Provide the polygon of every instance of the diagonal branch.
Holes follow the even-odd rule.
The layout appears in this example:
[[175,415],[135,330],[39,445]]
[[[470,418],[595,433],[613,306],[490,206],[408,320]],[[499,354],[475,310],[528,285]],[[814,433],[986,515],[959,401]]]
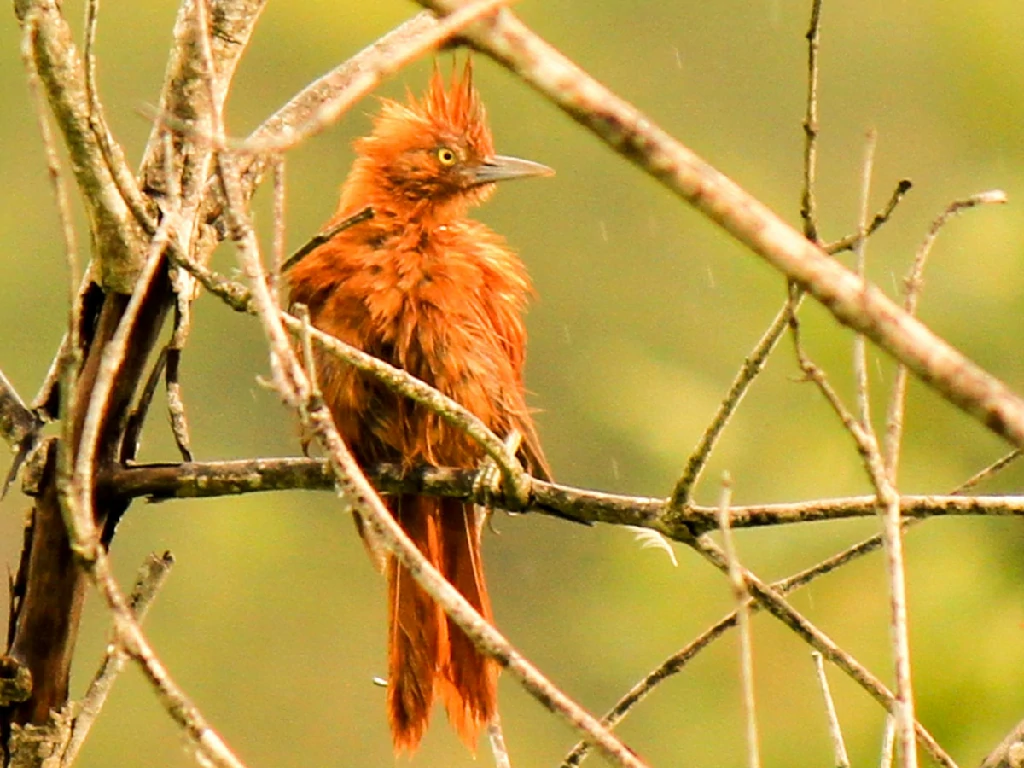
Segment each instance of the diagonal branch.
[[[832,259],[748,193],[672,137],[632,105],[618,97],[525,26],[510,10],[503,9],[492,17],[468,27],[464,33],[470,42],[519,76],[606,143],[701,212],[799,286],[808,291],[842,323],[862,333],[911,369],[922,381],[996,433],[1017,445],[1024,445],[1024,401],[1000,381],[976,365],[885,296],[883,292]],[[466,5],[462,0],[418,0],[424,5],[445,14]]]
[[[280,320],[290,333],[297,336],[306,332],[320,348],[360,371],[372,375],[393,391],[426,406],[478,443],[488,457],[495,462],[502,474],[504,489],[512,501],[520,506],[528,503],[530,492],[530,479],[517,460],[514,450],[490,430],[476,415],[443,393],[404,370],[396,367],[313,327],[306,329],[298,318],[280,309]],[[178,264],[193,274],[206,289],[237,311],[256,314],[253,292],[240,283],[225,279],[179,252],[174,252],[173,256]],[[361,213],[342,223],[349,225],[361,218]]]
[[[899,700],[885,685],[857,660],[843,650],[829,637],[790,605],[779,592],[746,569],[742,569],[743,578],[751,595],[769,612],[851,678],[892,714],[901,706]],[[942,748],[920,722],[912,721],[911,726],[918,743],[930,754],[935,761],[947,768],[956,768],[956,762]],[[723,574],[728,572],[728,561],[718,546],[708,536],[701,536],[690,542],[691,546]]]

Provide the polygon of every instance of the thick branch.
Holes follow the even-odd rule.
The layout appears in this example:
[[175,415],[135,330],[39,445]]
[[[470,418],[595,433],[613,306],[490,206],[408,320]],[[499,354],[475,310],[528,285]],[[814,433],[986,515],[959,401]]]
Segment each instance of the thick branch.
[[[101,491],[159,501],[178,498],[206,498],[259,492],[296,490],[335,490],[335,476],[326,460],[303,458],[264,458],[247,460],[184,464],[154,464],[114,468],[101,474],[96,484]],[[533,480],[530,484],[530,502],[527,510],[585,521],[650,528],[678,541],[687,541],[694,535],[717,527],[717,508],[689,504],[675,511],[667,499],[612,494]],[[877,516],[877,501],[874,495],[805,502],[731,507],[730,525],[736,529]],[[427,467],[403,475],[400,466],[384,464],[368,470],[368,476],[379,491],[388,494],[407,493],[450,497],[482,502],[474,485],[477,471]],[[1024,516],[1024,497],[972,496],[901,496],[901,517],[914,518],[937,516]]]
[[[618,97],[525,26],[511,11],[505,9],[467,28],[464,34],[471,42],[526,81],[607,144],[699,210],[791,280],[817,298],[840,322],[862,333],[906,365],[924,382],[989,428],[1017,445],[1024,445],[1024,401],[1000,381],[987,373],[891,301],[875,285],[867,284],[812,243],[748,193],[671,136],[632,105]],[[437,12],[450,12],[465,5],[464,0],[418,0]]]

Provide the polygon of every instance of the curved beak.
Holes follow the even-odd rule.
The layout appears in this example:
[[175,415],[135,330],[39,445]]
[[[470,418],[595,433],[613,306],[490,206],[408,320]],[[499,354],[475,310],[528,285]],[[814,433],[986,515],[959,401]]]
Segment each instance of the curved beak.
[[483,184],[519,178],[552,176],[556,173],[549,167],[533,161],[508,156],[494,155],[470,170],[472,184]]

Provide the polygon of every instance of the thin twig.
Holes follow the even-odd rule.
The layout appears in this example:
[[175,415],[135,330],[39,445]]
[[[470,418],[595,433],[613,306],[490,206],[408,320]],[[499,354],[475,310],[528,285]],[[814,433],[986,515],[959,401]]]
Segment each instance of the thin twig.
[[342,232],[356,225],[369,220],[375,215],[372,207],[368,207],[315,235],[286,260],[281,264],[280,273],[286,272],[300,262],[304,257],[317,248],[326,243]]
[[[733,611],[715,623],[690,643],[665,660],[630,689],[601,720],[610,729],[622,720],[661,683],[681,671],[697,655],[737,624],[737,612]],[[882,547],[881,535],[875,535],[856,544],[851,547],[783,580],[774,583],[770,586],[783,596],[810,583],[821,576],[826,575],[854,560]],[[586,742],[579,742],[563,761],[562,768],[576,768],[591,749]],[[751,601],[748,608],[751,613],[759,612],[764,607],[762,603]],[[909,525],[917,521],[909,521],[904,525]]]
[[753,662],[753,648],[749,608],[749,597],[736,551],[729,522],[731,499],[731,480],[727,474],[723,477],[721,498],[718,510],[719,526],[722,536],[722,545],[728,568],[728,574],[736,605],[737,624],[740,635],[740,664],[743,707],[746,729],[745,733],[749,768],[760,768],[761,762],[756,710]]
[[1020,721],[992,752],[987,755],[982,763],[980,768],[1019,768],[1024,760],[1024,721]]
[[[1008,197],[1000,190],[991,190],[954,201],[934,220],[924,240],[917,251],[911,268],[904,282],[904,310],[915,316],[923,284],[924,270],[933,245],[940,231],[950,219],[965,210],[987,204],[1005,204]],[[902,440],[908,373],[905,365],[900,364],[897,368],[888,407],[884,445],[886,467],[894,483],[898,475],[900,448]]]
[[821,0],[813,0],[809,27],[806,37],[808,44],[808,66],[806,110],[803,126],[805,135],[804,156],[804,178],[800,212],[804,224],[803,229],[805,237],[813,242],[818,242],[817,206],[815,192],[817,164],[817,141],[819,129],[818,116],[818,85],[819,71],[818,58],[820,42],[820,26]]
[[109,605],[114,622],[115,634],[127,654],[136,661],[152,685],[165,709],[188,736],[209,763],[220,768],[245,768],[244,764],[239,760],[175,681],[154,651],[131,613],[128,603],[115,581],[105,549],[100,548],[90,570],[98,587]]
[[487,731],[488,737],[495,763],[495,768],[512,768],[511,759],[504,737],[504,733],[500,717],[497,711],[493,716],[487,727]]
[[167,348],[165,347],[158,356],[137,399],[135,406],[128,416],[123,433],[119,459],[122,464],[134,462],[141,446],[141,432],[161,378],[166,367],[167,359]]
[[287,193],[286,184],[286,162],[283,156],[278,155],[273,158],[272,168],[273,190],[273,243],[272,247],[273,265],[269,278],[272,292],[279,293],[282,287],[280,281],[285,265]]
[[[744,567],[743,572],[744,581],[753,598],[764,605],[767,610],[801,638],[844,672],[889,711],[895,713],[901,709],[902,702],[897,701],[896,697],[880,680],[793,607],[775,590]],[[935,740],[933,736],[918,722],[912,720],[911,724],[918,741],[935,761],[949,768],[954,768],[956,763]],[[691,541],[690,545],[710,563],[724,574],[729,568],[724,553],[706,536],[700,536]]]
[[895,746],[896,722],[892,714],[887,714],[885,718],[883,730],[883,736],[880,761],[880,768],[892,768],[894,760]]
[[849,768],[850,763],[837,713],[825,671],[823,656],[819,651],[812,651],[811,655],[815,668],[816,674],[825,704],[830,736],[832,740],[834,752],[834,765],[838,768]]
[[951,493],[954,494],[961,494],[977,485],[983,481],[993,476],[1012,463],[1024,453],[1024,449],[1018,449],[1013,450],[990,465],[979,471],[955,488]]
[[145,232],[150,235],[155,234],[157,224],[152,213],[152,204],[142,193],[136,178],[129,168],[123,150],[115,140],[106,120],[104,110],[98,93],[96,69],[95,43],[99,14],[100,0],[87,0],[85,13],[84,76],[83,81],[88,107],[88,121],[95,138],[100,155],[122,199]]
[[915,741],[915,723],[907,617],[906,588],[900,515],[900,497],[887,472],[875,433],[870,424],[863,424],[847,410],[819,367],[807,357],[801,345],[798,326],[794,324],[792,333],[799,364],[806,377],[815,383],[852,438],[876,493],[878,507],[882,520],[882,535],[885,546],[886,570],[890,588],[890,631],[892,640],[896,695],[890,710],[895,718],[903,768],[914,768],[917,764],[917,753]]
[[[856,272],[861,281],[866,280],[867,220],[875,153],[877,142],[877,134],[872,128],[866,136],[861,184],[861,194],[857,228],[860,238],[855,248],[856,264]],[[867,359],[866,338],[859,332],[853,338],[853,368],[856,385],[856,391],[858,418],[862,426],[867,430],[871,430],[870,392]]]
[[[268,118],[247,137],[246,141],[251,144],[274,139],[312,121],[324,103],[337,97],[338,93],[347,89],[352,81],[367,69],[380,69],[398,53],[409,47],[418,45],[420,39],[430,35],[439,23],[435,15],[427,11],[422,11],[383,36],[304,88]],[[249,198],[262,178],[272,155],[256,155],[241,158],[243,193]],[[221,201],[211,201],[211,208],[219,209]]]
[[[681,506],[687,502],[706,465],[719,438],[756,377],[764,370],[768,358],[777,345],[787,325],[789,316],[797,311],[803,298],[803,291],[797,295],[790,295],[735,377],[726,395],[688,460],[683,472],[673,489],[672,502],[674,506]],[[814,1],[808,34],[809,52],[807,102],[805,121],[804,189],[802,194],[801,215],[804,221],[804,233],[811,241],[818,241],[817,228],[815,191],[818,125],[817,109],[818,51],[818,39],[820,24],[820,0]]]
[[768,358],[777,346],[788,324],[789,315],[792,311],[788,299],[746,359],[734,378],[714,417],[705,429],[697,445],[691,453],[682,473],[673,490],[671,504],[676,507],[681,507],[688,503],[693,489],[700,478],[721,435],[754,381],[767,365]]
[[[882,210],[876,213],[864,233],[864,237],[869,237],[890,219],[896,208],[903,199],[908,191],[912,188],[912,182],[908,179],[902,179],[897,184],[890,198]],[[842,252],[855,249],[862,238],[861,232],[856,232],[833,242],[822,245],[823,250],[830,255],[836,255]]]
[[335,122],[359,100],[376,88],[386,77],[400,70],[421,56],[437,49],[469,25],[493,13],[508,4],[511,0],[471,0],[457,11],[443,18],[425,34],[413,40],[404,48],[393,52],[388,58],[379,59],[376,66],[361,70],[350,82],[347,87],[322,103],[318,110],[305,123],[293,128],[289,126],[273,138],[261,138],[253,137],[242,142],[237,148],[248,153],[279,153],[294,148],[320,133]]
[[[117,678],[128,660],[120,641],[115,634],[113,641],[108,645],[98,670],[82,698],[72,726],[72,733],[62,759],[62,766],[69,767],[73,765],[80,749],[107,699]],[[150,554],[144,561],[129,600],[130,609],[137,622],[141,625],[152,601],[164,585],[175,560],[169,551],[160,555]]]
[[165,383],[168,411],[172,435],[183,461],[190,462],[194,460],[191,445],[188,422],[183,397],[181,393],[180,372],[180,364],[183,348],[173,342],[166,348],[166,360]]

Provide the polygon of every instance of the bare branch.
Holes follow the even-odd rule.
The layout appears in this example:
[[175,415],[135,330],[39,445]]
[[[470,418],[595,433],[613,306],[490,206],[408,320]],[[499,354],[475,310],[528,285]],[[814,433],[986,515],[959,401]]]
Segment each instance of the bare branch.
[[825,671],[822,653],[813,650],[811,654],[820,687],[823,695],[829,727],[829,732],[832,739],[834,751],[834,765],[838,768],[849,768],[850,763],[837,713]]
[[[738,616],[734,610],[715,623],[690,643],[665,660],[630,689],[601,720],[608,727],[614,727],[622,720],[661,683],[679,672],[697,655],[737,624]],[[858,558],[875,551],[882,546],[881,535],[876,535],[862,541],[804,570],[771,585],[780,595],[784,596]],[[590,748],[585,742],[579,742],[563,761],[562,768],[574,768],[580,764]],[[753,601],[748,606],[749,611],[754,614],[763,608],[763,604]],[[917,521],[908,521],[905,526],[910,525]],[[737,508],[732,508],[733,515]]]
[[[862,172],[860,208],[857,225],[859,240],[855,250],[857,275],[862,281],[866,280],[867,218],[877,139],[877,133],[872,128],[866,135]],[[867,352],[864,334],[856,333],[853,340],[853,368],[856,384],[857,416],[864,429],[871,430],[870,392],[867,363]]]
[[282,124],[275,137],[251,137],[235,148],[244,153],[266,154],[283,152],[295,147],[320,133],[334,123],[353,106],[355,102],[367,95],[388,76],[400,70],[419,57],[438,48],[466,27],[507,4],[511,0],[472,0],[434,25],[424,26],[422,34],[408,37],[402,45],[392,45],[387,57],[376,58],[355,72],[345,85],[318,103],[315,111],[301,124]]
[[[932,247],[940,231],[949,220],[961,212],[985,204],[1002,204],[1008,201],[1005,194],[999,189],[976,194],[966,198],[954,201],[934,220],[924,240],[915,255],[913,264],[905,281],[904,309],[911,315],[915,315],[923,284],[924,269]],[[900,448],[902,440],[907,383],[907,368],[901,364],[897,368],[891,394],[886,423],[886,432],[884,441],[886,465],[891,478],[895,483],[898,474]]]
[[[907,179],[902,179],[897,184],[889,200],[882,210],[875,214],[870,223],[866,228],[863,237],[869,237],[890,219],[896,208],[903,199],[908,191],[912,188],[912,182]],[[827,253],[833,255],[856,248],[862,237],[860,231],[823,246],[823,250]]]
[[487,732],[492,751],[495,761],[495,768],[512,768],[511,761],[507,746],[505,742],[503,729],[499,713],[495,713],[487,728]]
[[753,660],[753,644],[750,620],[749,597],[744,581],[729,522],[731,499],[731,480],[727,475],[723,478],[721,499],[718,509],[719,528],[722,534],[724,555],[727,563],[727,572],[737,606],[735,610],[740,638],[740,673],[746,730],[745,734],[747,747],[749,768],[760,768],[761,762],[755,700]]
[[884,722],[882,746],[880,760],[880,768],[892,768],[894,760],[896,728],[895,718],[891,714],[887,714]]
[[[297,489],[332,491],[335,481],[326,460],[293,457],[185,464],[145,464],[101,470],[96,486],[106,492],[161,501],[179,498],[200,498]],[[585,521],[653,529],[678,542],[688,542],[695,534],[717,528],[717,508],[690,504],[682,509],[672,508],[668,499],[610,494],[532,479],[530,504],[523,511],[532,511]],[[877,501],[873,495],[789,503],[731,507],[730,523],[733,528],[750,528],[868,517],[877,514]],[[477,470],[459,470],[424,466],[405,473],[400,466],[383,464],[368,469],[368,475],[381,494],[417,494],[458,498],[480,503],[480,490],[474,486]],[[1024,516],[1024,496],[967,497],[958,495],[912,496],[900,496],[900,515],[905,518],[925,518],[935,516]]]
[[[733,182],[665,132],[649,118],[600,84],[525,26],[512,12],[505,8],[491,18],[468,27],[463,33],[473,44],[503,64],[619,152],[707,216],[823,304],[842,323],[862,333],[906,365],[928,385],[996,433],[1019,445],[1024,444],[1024,401],[1000,381],[976,365],[885,296],[876,286],[863,282]],[[434,10],[448,12],[466,5],[460,0],[418,0]]]
[[1018,768],[1024,759],[1024,721],[1017,724],[1014,728],[994,750],[986,756],[980,768]]
[[813,0],[810,23],[806,38],[808,42],[808,66],[806,110],[803,126],[805,135],[804,158],[804,178],[800,212],[804,225],[803,229],[805,237],[812,242],[818,242],[817,206],[815,192],[817,164],[817,141],[819,128],[818,117],[818,96],[820,28],[821,0]]
[[687,461],[682,474],[673,489],[672,506],[681,507],[688,503],[692,491],[702,474],[718,440],[756,378],[765,368],[768,358],[776,347],[788,325],[790,314],[796,311],[796,307],[791,307],[788,299],[745,361],[733,380],[726,395]]
[[1022,449],[1015,449],[993,463],[979,471],[955,488],[951,493],[958,494],[963,493],[996,474],[1019,458],[1024,452]]
[[276,303],[276,294],[269,290],[253,228],[244,208],[240,179],[230,156],[222,153],[220,157],[221,177],[227,201],[226,213],[229,229],[237,245],[240,264],[249,281],[253,299],[270,346],[271,364],[275,386],[285,402],[295,409],[328,455],[339,492],[372,531],[375,539],[381,543],[480,649],[510,671],[534,698],[591,738],[614,763],[632,768],[645,768],[643,761],[588,713],[556,687],[513,647],[433,566],[390,514],[368,481],[335,427],[332,416],[322,399],[317,396],[296,357],[283,323],[289,318]]
[[[372,375],[392,390],[429,408],[478,443],[486,454],[496,463],[502,474],[506,494],[510,503],[526,506],[530,495],[530,478],[521,467],[513,450],[487,427],[477,416],[438,390],[403,370],[393,366],[311,326],[308,331],[310,337],[319,347],[362,372]],[[187,269],[211,292],[219,297],[235,310],[255,314],[253,293],[239,283],[227,280],[193,261],[180,252],[174,252],[173,257],[177,263]],[[281,310],[281,321],[290,333],[298,337],[304,332],[302,322],[296,317]],[[342,223],[350,227],[369,214],[364,210]]]
[[[73,765],[80,749],[107,699],[115,681],[127,662],[127,657],[117,636],[107,648],[98,670],[82,699],[72,725],[72,734],[62,759],[62,765],[68,768]],[[139,624],[143,621],[151,603],[166,581],[174,562],[171,552],[165,552],[161,555],[150,554],[143,563],[129,601],[130,610]]]
[[[843,650],[829,637],[790,605],[779,593],[748,570],[743,569],[743,576],[750,594],[773,615],[831,662],[841,669],[890,712],[896,714],[902,704],[886,686],[857,660]],[[955,768],[955,762],[920,723],[913,721],[912,725],[918,742],[936,762],[948,768]],[[725,556],[708,536],[700,536],[690,542],[691,546],[721,572],[726,573],[729,568]]]
[[107,289],[129,293],[140,268],[141,240],[142,234],[111,175],[105,156],[92,126],[90,100],[85,88],[86,73],[59,3],[49,0],[17,0],[15,11],[27,35],[33,61],[71,158],[71,164],[87,211],[96,249],[99,279]]

